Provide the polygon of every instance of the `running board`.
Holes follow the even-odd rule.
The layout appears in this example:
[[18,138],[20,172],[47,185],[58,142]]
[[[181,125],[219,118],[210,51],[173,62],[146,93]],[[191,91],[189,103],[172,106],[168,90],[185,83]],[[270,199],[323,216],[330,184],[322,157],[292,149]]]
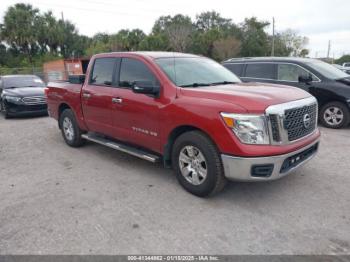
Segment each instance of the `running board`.
[[108,147],[119,151],[124,152],[139,158],[152,162],[152,163],[159,162],[160,157],[156,155],[154,155],[140,149],[119,143],[113,141],[97,135],[93,134],[89,133],[91,134],[82,134],[82,138]]

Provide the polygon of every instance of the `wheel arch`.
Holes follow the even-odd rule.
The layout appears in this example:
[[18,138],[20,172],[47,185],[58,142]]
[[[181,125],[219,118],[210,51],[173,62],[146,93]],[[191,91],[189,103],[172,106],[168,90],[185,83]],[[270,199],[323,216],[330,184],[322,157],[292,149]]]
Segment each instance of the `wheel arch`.
[[166,145],[164,146],[163,155],[163,162],[165,167],[167,168],[171,168],[171,156],[174,143],[179,136],[187,132],[194,131],[199,131],[203,133],[205,135],[212,141],[215,146],[217,144],[216,143],[206,131],[196,126],[192,125],[180,125],[182,126],[178,126],[171,131],[168,136]]
[[71,109],[72,111],[72,108],[66,103],[64,102],[60,104],[58,108],[58,124],[60,129],[61,129],[61,125],[59,120],[60,120],[61,115],[63,111],[67,109]]
[[326,99],[325,99],[321,101],[318,101],[319,110],[323,110],[321,109],[327,104],[333,102],[337,102],[341,103],[349,109],[350,112],[350,104],[345,101],[344,99],[338,98],[332,98],[334,97]]

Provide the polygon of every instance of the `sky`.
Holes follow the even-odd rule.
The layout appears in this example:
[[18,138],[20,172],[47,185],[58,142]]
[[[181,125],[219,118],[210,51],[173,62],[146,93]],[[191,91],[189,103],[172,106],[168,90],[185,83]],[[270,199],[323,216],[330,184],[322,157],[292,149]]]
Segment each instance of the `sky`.
[[[98,32],[115,33],[122,29],[129,29],[140,28],[146,33],[150,32],[155,20],[161,15],[175,15],[180,13],[189,16],[193,19],[201,12],[214,10],[220,13],[223,17],[232,19],[234,23],[240,23],[247,17],[255,16],[261,20],[272,21],[272,17],[275,17],[276,25],[276,31],[280,32],[289,28],[295,30],[300,34],[309,38],[310,57],[326,57],[329,39],[331,43],[330,56],[335,58],[350,52],[350,0],[344,0],[271,0],[246,0],[242,1],[232,0],[175,0],[171,1],[165,0],[90,0],[25,0],[21,1],[1,0],[0,11],[0,21],[3,21],[3,17],[8,7],[18,2],[29,3],[43,11],[51,10],[57,18],[62,16],[75,24],[81,34],[92,36]],[[266,31],[272,32],[271,25]]]

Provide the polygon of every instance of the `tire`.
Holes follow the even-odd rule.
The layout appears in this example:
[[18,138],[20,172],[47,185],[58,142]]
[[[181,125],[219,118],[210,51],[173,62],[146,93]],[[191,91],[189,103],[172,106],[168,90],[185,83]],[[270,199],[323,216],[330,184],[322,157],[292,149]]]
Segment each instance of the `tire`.
[[[220,155],[215,145],[206,135],[199,131],[190,131],[179,136],[174,143],[172,153],[172,165],[179,183],[189,192],[200,197],[206,197],[219,192],[223,189],[227,182],[226,178],[224,176],[223,168]],[[186,164],[186,162],[192,161],[191,164]],[[202,176],[205,172],[206,169],[206,176]],[[188,157],[192,154],[192,158]]]
[[1,101],[0,107],[0,111],[4,114],[4,118],[7,119],[11,118],[10,117],[8,113],[5,105],[3,101]]
[[341,128],[345,127],[349,124],[350,120],[350,113],[348,108],[344,104],[340,102],[334,101],[335,102],[330,102],[324,105],[321,109],[319,118],[322,125],[328,128],[338,129]]
[[82,137],[82,130],[80,130],[75,117],[73,111],[69,109],[65,109],[61,114],[59,120],[59,125],[61,129],[62,135],[65,141],[69,146],[74,147],[78,147],[82,146],[85,142],[85,141]]

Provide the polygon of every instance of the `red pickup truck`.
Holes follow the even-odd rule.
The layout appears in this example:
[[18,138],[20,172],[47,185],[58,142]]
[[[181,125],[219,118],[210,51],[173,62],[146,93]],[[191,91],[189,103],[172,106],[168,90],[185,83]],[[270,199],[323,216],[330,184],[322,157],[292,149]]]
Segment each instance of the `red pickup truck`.
[[204,197],[219,191],[223,188],[227,180],[252,181],[266,181],[281,178],[311,159],[316,153],[318,148],[320,133],[317,127],[317,102],[315,98],[301,89],[279,85],[252,83],[242,83],[235,75],[219,64],[207,58],[188,54],[161,52],[123,52],[117,53],[98,54],[92,57],[85,76],[71,76],[69,83],[65,82],[49,83],[46,93],[49,115],[57,119],[64,138],[67,144],[74,147],[80,146],[87,140],[98,143],[152,162],[162,161],[165,167],[173,167],[178,180],[184,188],[195,195]]

